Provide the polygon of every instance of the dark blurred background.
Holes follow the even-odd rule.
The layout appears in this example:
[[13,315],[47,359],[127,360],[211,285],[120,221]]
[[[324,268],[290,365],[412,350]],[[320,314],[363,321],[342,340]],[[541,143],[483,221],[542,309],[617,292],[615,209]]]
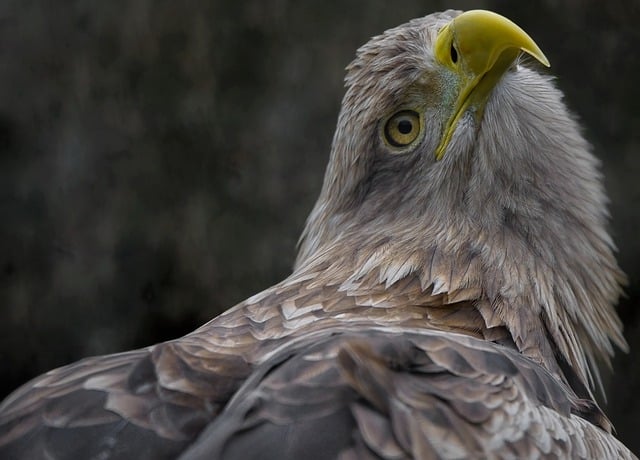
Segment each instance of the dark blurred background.
[[6,0],[0,3],[0,398],[34,375],[85,356],[125,350],[180,336],[250,295],[284,278],[291,271],[296,241],[320,187],[343,90],[343,69],[367,38],[410,19],[447,8],[488,8],[502,13],[523,27],[546,53],[569,106],[577,113],[602,162],[611,203],[613,235],[619,246],[619,260],[631,280],[619,308],[632,353],[617,355],[613,374],[607,377],[609,401],[606,409],[624,442],[640,453],[640,441],[634,429],[640,415],[640,316],[636,307],[640,296],[640,168],[639,1],[583,0],[526,2],[495,1],[341,1],[303,2],[291,0],[188,1],[138,0],[84,1]]

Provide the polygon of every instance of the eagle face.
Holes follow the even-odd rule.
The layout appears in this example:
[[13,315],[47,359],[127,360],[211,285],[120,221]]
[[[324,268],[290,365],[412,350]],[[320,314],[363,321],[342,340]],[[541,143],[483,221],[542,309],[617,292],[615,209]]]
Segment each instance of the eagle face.
[[[513,183],[523,182],[530,171],[519,172],[536,158],[530,158],[531,150],[543,147],[535,136],[554,123],[545,113],[550,98],[562,98],[547,78],[518,65],[519,47],[505,48],[497,63],[495,56],[478,56],[461,45],[455,24],[470,14],[478,21],[476,14],[449,11],[412,21],[373,39],[359,50],[356,60],[347,67],[346,92],[336,131],[321,204],[337,214],[348,210],[351,219],[359,210],[365,220],[373,216],[399,220],[393,213],[405,203],[412,209],[411,215],[448,215],[464,209],[481,187],[493,194],[500,191],[497,186],[511,184],[475,184],[474,179],[482,179],[471,169],[485,167],[488,174],[510,176]],[[543,120],[531,120],[519,113],[522,107],[515,106],[523,97],[526,109],[533,110],[538,104]],[[509,22],[507,32],[513,28],[522,33],[527,47],[538,50],[537,55],[545,64],[547,60],[531,39],[514,24]],[[494,140],[506,142],[518,137],[517,145],[496,146]],[[502,37],[498,35],[494,48],[503,49]],[[485,139],[493,145],[485,146],[478,141]],[[538,163],[549,168],[542,157]],[[492,159],[500,164],[486,165]],[[538,131],[525,136],[532,128]],[[495,99],[501,99],[496,110]],[[466,39],[473,42],[477,35]],[[492,154],[501,158],[486,158]],[[483,12],[493,18],[496,14]]]

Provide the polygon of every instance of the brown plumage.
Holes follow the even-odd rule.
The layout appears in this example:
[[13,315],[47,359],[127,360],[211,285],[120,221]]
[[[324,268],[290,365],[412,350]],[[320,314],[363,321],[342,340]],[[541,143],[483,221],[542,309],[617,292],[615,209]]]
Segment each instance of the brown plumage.
[[590,389],[597,378],[596,360],[609,362],[613,344],[626,348],[614,307],[623,281],[606,228],[607,212],[598,164],[550,78],[523,64],[521,50],[546,64],[546,58],[529,37],[512,23],[487,12],[445,12],[412,21],[371,40],[348,68],[346,89],[322,192],[303,233],[295,269],[289,278],[240,304],[185,337],[137,351],[87,359],[43,375],[14,392],[0,406],[0,458],[178,458],[184,459],[225,458],[635,458],[611,433],[611,425],[594,400]]

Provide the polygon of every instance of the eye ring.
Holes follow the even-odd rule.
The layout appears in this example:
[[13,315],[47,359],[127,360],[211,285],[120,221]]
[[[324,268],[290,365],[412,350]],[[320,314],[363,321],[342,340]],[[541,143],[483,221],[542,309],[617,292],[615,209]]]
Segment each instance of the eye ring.
[[392,147],[399,148],[405,147],[412,144],[420,136],[423,127],[421,117],[418,112],[411,110],[403,110],[394,114],[386,121],[383,132],[386,143]]

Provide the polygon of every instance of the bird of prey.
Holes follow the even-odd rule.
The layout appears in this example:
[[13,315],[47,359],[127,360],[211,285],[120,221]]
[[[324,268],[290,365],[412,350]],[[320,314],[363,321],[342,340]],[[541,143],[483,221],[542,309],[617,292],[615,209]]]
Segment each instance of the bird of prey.
[[614,307],[625,279],[615,259],[599,165],[551,78],[541,68],[549,63],[535,42],[516,24],[492,12],[478,11],[436,13],[391,29],[362,46],[347,69],[346,88],[323,187],[303,232],[293,273],[280,283],[244,301],[184,337],[139,350],[86,359],[42,375],[15,391],[0,405],[0,457],[6,459],[200,459],[303,458],[307,459],[558,458],[635,458],[612,434],[612,426],[593,398],[598,362],[609,363],[614,347],[627,348]]

